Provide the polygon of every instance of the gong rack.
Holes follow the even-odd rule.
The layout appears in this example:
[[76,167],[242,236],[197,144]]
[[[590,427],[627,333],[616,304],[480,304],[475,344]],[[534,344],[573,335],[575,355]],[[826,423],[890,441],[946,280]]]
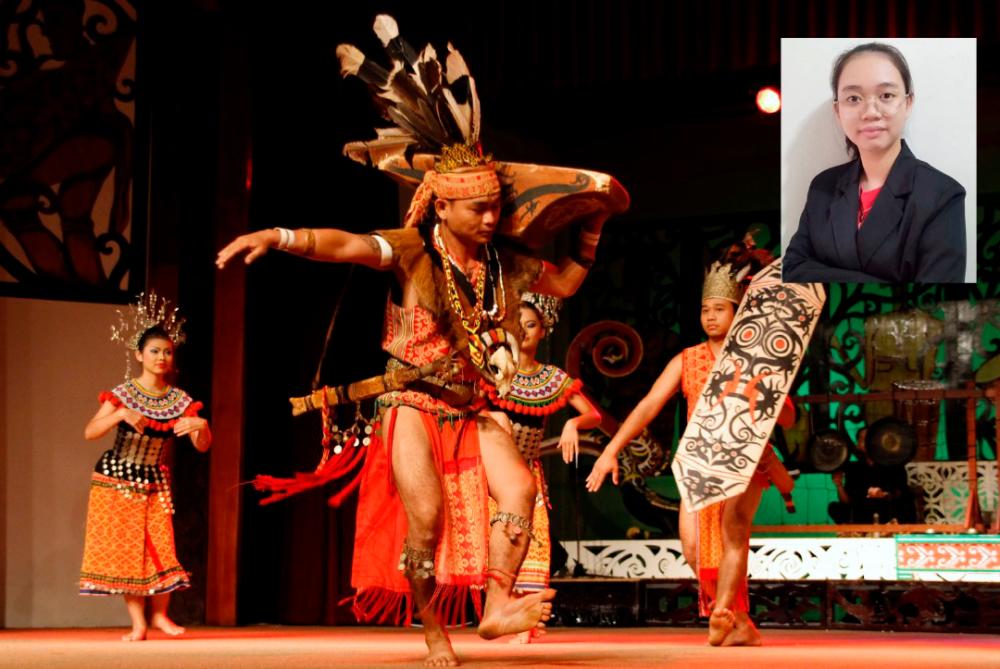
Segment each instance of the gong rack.
[[[940,524],[868,524],[790,525],[755,525],[752,530],[756,533],[808,533],[869,534],[880,536],[892,534],[936,532],[947,533],[974,532],[983,533],[986,529],[983,521],[978,495],[976,426],[975,413],[976,401],[986,399],[994,404],[998,486],[1000,486],[1000,381],[994,381],[983,387],[978,387],[970,381],[964,388],[950,389],[897,389],[865,393],[817,394],[789,397],[795,404],[827,404],[839,402],[863,403],[881,401],[903,401],[964,400],[966,405],[967,460],[969,471],[969,494],[964,523]],[[990,532],[1000,534],[1000,507],[995,512]]]

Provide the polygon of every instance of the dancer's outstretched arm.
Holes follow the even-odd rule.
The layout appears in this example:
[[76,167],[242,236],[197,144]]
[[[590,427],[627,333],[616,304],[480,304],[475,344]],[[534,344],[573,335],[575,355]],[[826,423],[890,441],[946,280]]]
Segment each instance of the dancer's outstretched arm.
[[238,236],[218,253],[216,264],[221,270],[232,258],[245,254],[244,263],[250,264],[273,248],[286,251],[321,261],[351,263],[377,268],[385,266],[384,257],[387,252],[391,258],[391,251],[373,235],[352,233],[333,228],[286,230],[275,228]]
[[611,474],[613,483],[617,485],[619,481],[617,458],[619,451],[642,431],[659,413],[668,400],[674,395],[680,385],[682,366],[682,358],[679,353],[667,365],[650,390],[629,415],[597,460],[586,482],[587,491],[594,492],[599,490],[608,474]]

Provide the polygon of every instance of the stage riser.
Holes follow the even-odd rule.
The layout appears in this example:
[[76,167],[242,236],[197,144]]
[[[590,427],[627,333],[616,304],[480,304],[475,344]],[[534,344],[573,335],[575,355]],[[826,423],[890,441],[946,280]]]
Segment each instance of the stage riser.
[[[868,630],[938,632],[1000,633],[1000,585],[977,583],[939,583],[840,581],[757,581],[749,581],[751,614],[760,628]],[[663,580],[597,580],[584,578],[555,580],[552,586],[558,590],[551,624],[557,626],[658,626],[681,627],[705,626],[706,621],[698,617],[697,584],[693,579]]]
[[[988,582],[1000,584],[1000,537],[993,535],[899,535],[893,538],[807,537],[751,537],[747,571],[751,581],[898,581],[914,579],[924,582]],[[593,540],[580,542],[565,541],[561,543],[569,557],[567,568],[573,571],[579,554],[580,565],[587,575],[595,577],[652,580],[681,580],[694,577],[683,556],[680,541],[676,539],[656,540]]]

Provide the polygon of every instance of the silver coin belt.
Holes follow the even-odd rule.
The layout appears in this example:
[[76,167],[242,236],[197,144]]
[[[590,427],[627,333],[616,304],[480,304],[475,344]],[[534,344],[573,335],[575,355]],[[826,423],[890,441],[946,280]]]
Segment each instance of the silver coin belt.
[[175,512],[169,485],[169,469],[161,461],[165,451],[164,446],[170,438],[153,437],[120,428],[113,448],[105,452],[99,464],[100,471],[105,475],[117,479],[116,488],[126,499],[137,498],[144,501],[151,495],[155,495],[163,511],[170,514]]

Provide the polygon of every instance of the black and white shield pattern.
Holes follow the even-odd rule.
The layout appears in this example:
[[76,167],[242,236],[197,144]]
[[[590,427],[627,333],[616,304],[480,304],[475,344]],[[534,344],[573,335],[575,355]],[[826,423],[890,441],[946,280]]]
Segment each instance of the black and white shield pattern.
[[761,271],[751,283],[735,315],[731,328],[678,446],[672,467],[682,499],[688,511],[694,511],[743,493],[752,477],[804,355],[825,301],[823,284],[786,284],[781,282],[781,260],[777,259]]

